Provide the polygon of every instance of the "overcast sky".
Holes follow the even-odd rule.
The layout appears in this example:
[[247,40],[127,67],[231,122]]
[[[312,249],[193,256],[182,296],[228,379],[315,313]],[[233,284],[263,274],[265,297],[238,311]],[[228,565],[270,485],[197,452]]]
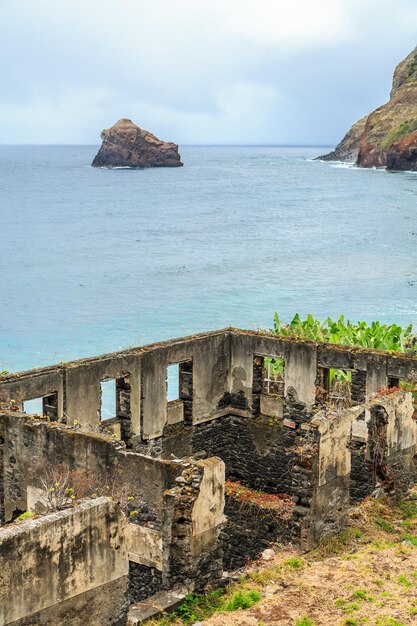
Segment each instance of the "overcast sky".
[[330,145],[336,143],[354,121],[388,99],[393,68],[417,43],[417,0],[0,0],[0,143],[99,143],[99,131],[125,116],[164,139],[181,143],[248,143]]

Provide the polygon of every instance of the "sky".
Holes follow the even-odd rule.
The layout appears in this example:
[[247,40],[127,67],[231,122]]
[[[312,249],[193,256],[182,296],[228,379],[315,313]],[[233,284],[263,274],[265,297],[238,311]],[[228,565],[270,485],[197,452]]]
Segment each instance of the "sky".
[[388,99],[393,69],[417,44],[417,0],[0,0],[0,144],[100,144],[100,131],[124,116],[163,139],[182,144],[233,144],[334,145],[355,121]]

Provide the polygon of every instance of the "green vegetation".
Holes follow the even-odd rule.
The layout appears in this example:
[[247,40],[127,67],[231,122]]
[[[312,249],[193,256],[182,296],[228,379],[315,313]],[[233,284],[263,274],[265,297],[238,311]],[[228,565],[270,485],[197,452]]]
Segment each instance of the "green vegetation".
[[[201,593],[193,593],[188,595],[184,600],[178,609],[177,614],[182,620],[183,624],[190,624],[196,621],[199,621],[210,616],[221,607],[223,601],[222,598],[222,593],[219,589],[205,594]],[[175,613],[165,618],[169,621],[173,621]]]
[[416,353],[415,345],[417,338],[412,332],[413,328],[411,323],[405,329],[395,324],[382,324],[378,321],[374,321],[369,324],[365,321],[361,321],[354,324],[341,315],[336,321],[328,317],[322,323],[309,314],[303,321],[298,313],[294,317],[290,323],[283,323],[275,311],[273,321],[273,328],[269,330],[275,334],[295,338],[309,339],[315,341],[377,349],[393,352],[401,352]]
[[408,120],[402,123],[396,130],[392,132],[381,142],[380,147],[383,150],[388,149],[391,145],[409,135],[417,130],[417,119],[412,120]]
[[261,598],[261,594],[255,590],[251,590],[247,591],[243,590],[241,591],[236,591],[228,601],[222,606],[220,610],[227,611],[235,611],[241,609],[245,609],[250,608],[257,603]]
[[417,501],[415,500],[405,500],[407,501],[402,501],[399,503],[399,507],[401,510],[406,520],[413,519],[416,515],[417,517]]
[[15,521],[22,521],[33,518],[34,517],[34,513],[29,511],[26,511],[17,517]]
[[396,531],[392,524],[388,521],[381,517],[377,516],[376,516],[374,521],[375,521],[376,526],[385,532],[389,533],[394,534]]
[[[303,320],[297,312],[290,323],[283,323],[276,311],[273,320],[273,327],[270,332],[295,339],[308,339],[313,341],[384,350],[392,353],[396,352],[417,354],[417,336],[413,334],[413,328],[411,324],[404,328],[394,324],[382,324],[378,321],[374,321],[369,324],[364,321],[353,323],[342,315],[336,321],[329,317],[322,322],[309,313]],[[331,392],[340,399],[345,398],[349,407],[350,388],[352,373],[348,371],[330,369],[329,376],[329,383]],[[269,371],[271,378],[280,379],[284,372],[284,363],[283,359],[264,358],[265,369]],[[414,384],[401,381],[401,387],[412,392],[417,404],[417,394]]]
[[393,618],[384,616],[384,617],[379,618],[376,623],[376,626],[405,626],[404,624],[398,621]]
[[312,619],[307,616],[303,616],[295,622],[295,626],[315,626],[316,623]]
[[284,360],[279,358],[265,357],[264,362],[265,369],[269,368],[270,374],[275,378],[279,378],[283,376],[284,370]]
[[293,569],[297,569],[301,568],[304,564],[304,563],[301,559],[295,558],[290,558],[283,562],[283,566],[287,566]]
[[403,575],[401,575],[397,578],[397,582],[407,588],[411,587],[412,586],[412,582],[405,576]]
[[[261,606],[263,619],[257,620],[256,609],[250,617],[259,626],[268,626],[274,622],[273,616],[267,618],[268,610],[288,605],[295,612],[291,613],[293,626],[318,626],[316,621],[311,617],[318,600],[322,602],[326,615],[334,615],[334,624],[346,626],[403,626],[417,615],[417,604],[414,593],[417,583],[417,571],[413,557],[417,540],[417,512],[414,505],[417,501],[417,484],[401,502],[396,503],[387,497],[379,499],[370,498],[365,500],[353,511],[351,520],[355,525],[342,532],[339,536],[323,540],[319,547],[302,556],[292,551],[277,553],[274,560],[268,568],[259,563],[234,583],[225,589],[189,594],[174,614],[168,614],[147,621],[147,626],[190,626],[196,622],[209,620],[211,616],[224,612],[248,609],[260,601],[266,587],[265,602]],[[331,567],[337,567],[339,572],[345,571],[345,576],[340,579],[339,590],[340,597],[334,600],[325,589],[321,595],[316,586],[321,574],[331,573]],[[312,604],[307,603],[300,608],[294,599],[301,592],[316,598]],[[230,616],[233,623],[240,624],[246,621],[246,617]],[[357,571],[358,579],[353,587],[351,571]],[[390,608],[395,609],[398,621],[390,615]],[[328,556],[336,563],[329,568]],[[395,566],[390,570],[391,559],[395,559]],[[343,563],[351,559],[358,559],[353,563]],[[215,621],[222,623],[222,616]],[[401,545],[405,541],[412,545]]]
[[375,602],[375,598],[365,590],[363,589],[358,589],[352,594],[352,598],[353,598],[370,602]]
[[349,602],[346,600],[342,598],[338,598],[335,602],[335,606],[340,609],[348,613],[360,609],[360,604],[357,602]]
[[417,70],[417,54],[412,60],[410,63],[408,70],[408,79],[412,78],[415,73]]
[[150,623],[160,626],[164,626],[174,623],[180,623],[188,626],[194,623],[208,618],[218,612],[230,612],[250,608],[256,604],[261,598],[261,594],[258,590],[242,588],[238,589],[233,590],[214,590],[204,593],[193,593],[188,595],[175,613],[164,616],[156,621],[152,620]]
[[401,541],[406,541],[410,543],[415,547],[417,547],[417,536],[408,534],[406,534],[401,536]]

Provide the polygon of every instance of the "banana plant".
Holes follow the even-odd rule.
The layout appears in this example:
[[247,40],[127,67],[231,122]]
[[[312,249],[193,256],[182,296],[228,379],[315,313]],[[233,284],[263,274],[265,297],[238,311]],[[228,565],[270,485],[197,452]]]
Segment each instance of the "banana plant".
[[272,333],[289,337],[299,337],[319,342],[326,342],[343,345],[347,345],[384,350],[390,352],[403,352],[417,354],[417,337],[413,332],[412,323],[404,328],[396,324],[382,324],[378,321],[373,321],[369,324],[365,321],[360,321],[354,324],[341,315],[336,321],[329,317],[322,322],[309,313],[304,321],[297,312],[290,323],[285,323],[281,320],[277,312],[274,313]]

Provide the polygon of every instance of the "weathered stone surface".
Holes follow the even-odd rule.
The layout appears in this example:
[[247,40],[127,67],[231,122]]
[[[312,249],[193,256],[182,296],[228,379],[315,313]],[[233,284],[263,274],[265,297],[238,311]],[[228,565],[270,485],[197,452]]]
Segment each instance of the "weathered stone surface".
[[64,623],[71,623],[77,626],[85,623],[86,615],[84,603],[78,597],[90,591],[90,604],[100,597],[94,618],[90,623],[98,625],[104,623],[114,626],[124,623],[127,610],[126,600],[128,563],[123,531],[124,519],[116,504],[104,497],[93,501],[83,502],[75,508],[50,514],[42,518],[27,521],[15,526],[6,527],[0,531],[0,624],[17,623],[27,625],[36,623],[58,626]]
[[[130,523],[123,532],[128,555],[130,600],[137,601],[162,590],[198,591],[221,580],[223,563],[230,569],[263,552],[271,542],[291,540],[307,549],[327,535],[336,534],[347,524],[349,503],[377,491],[401,494],[416,478],[417,426],[411,394],[399,390],[375,395],[378,389],[397,386],[400,379],[417,380],[417,357],[337,345],[327,345],[250,331],[227,329],[2,377],[0,387],[0,524],[13,520],[25,510],[36,508],[45,468],[62,466],[86,479],[89,485],[110,485],[121,501]],[[111,626],[121,626],[125,618],[127,581],[125,572],[114,580],[94,578],[97,588],[83,584],[83,592],[73,596],[61,595],[57,604],[28,607],[32,615],[15,625],[88,623],[86,597],[93,607],[92,615],[102,619],[98,606],[115,616]],[[291,519],[282,520],[247,501],[226,499],[227,524],[223,516],[223,472],[252,491],[288,495],[293,503]],[[346,369],[352,372],[351,399],[357,406],[334,413],[315,403],[317,387],[325,384],[330,369]],[[278,398],[264,397],[264,357],[283,358],[282,420],[262,415],[262,402]],[[117,441],[96,425],[100,402],[101,380],[115,379],[116,416],[124,442]],[[55,395],[57,420],[31,418],[17,410],[25,400],[37,397],[51,399]],[[166,367],[179,363],[179,399],[173,404],[167,402]],[[70,565],[82,569],[92,561],[78,546]],[[45,531],[39,541],[56,546],[57,532],[54,524],[50,538]],[[14,557],[9,567],[28,572],[28,564]],[[94,547],[107,540],[109,533],[96,531]],[[170,404],[178,409],[182,419],[169,419]],[[10,536],[21,526],[13,525],[0,530]],[[353,424],[360,424],[360,438],[351,434]],[[95,529],[89,517],[80,530]],[[45,517],[29,523],[44,527]],[[0,566],[0,578],[9,576]],[[65,533],[66,543],[75,534]],[[2,606],[0,581],[0,624]]]
[[103,143],[92,163],[93,167],[115,168],[120,167],[140,168],[159,167],[177,167],[182,165],[177,144],[162,141],[152,134],[140,128],[128,119],[121,119],[110,128],[102,131],[101,136]]
[[138,604],[130,608],[127,625],[132,626],[139,624],[151,617],[154,617],[164,612],[174,612],[186,595],[170,591],[160,591],[143,602],[139,602]]
[[291,540],[291,524],[289,520],[282,519],[272,510],[265,510],[256,506],[245,506],[233,497],[227,497],[225,511],[228,521],[221,534],[221,538],[223,546],[223,560],[224,568],[228,571],[233,571],[245,565],[248,561],[258,558],[262,555],[263,560],[271,558],[270,553],[274,554],[273,550],[267,549],[273,544],[281,542],[287,542]]
[[384,167],[395,170],[417,170],[417,102],[417,46],[396,68],[394,72],[392,88],[389,101],[354,124],[332,153],[317,158],[327,160],[353,161],[361,167]]

